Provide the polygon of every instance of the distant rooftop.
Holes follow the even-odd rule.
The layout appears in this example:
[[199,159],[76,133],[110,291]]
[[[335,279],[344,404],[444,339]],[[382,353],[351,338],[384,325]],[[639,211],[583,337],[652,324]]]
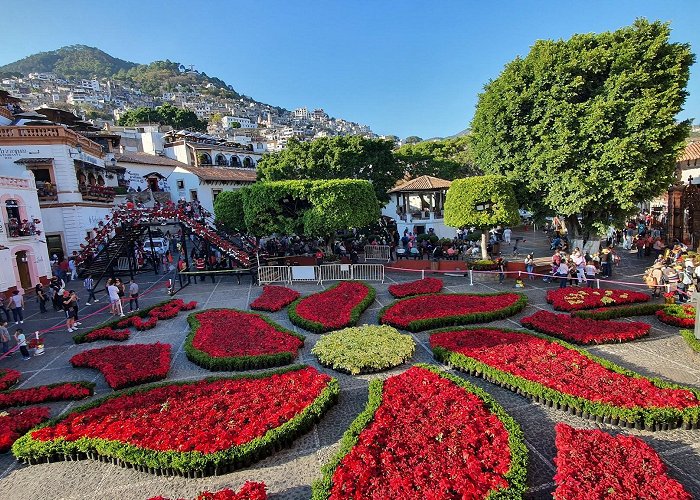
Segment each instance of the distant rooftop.
[[408,181],[396,186],[387,192],[389,193],[402,192],[429,191],[447,189],[451,186],[451,181],[446,180],[431,176],[425,175]]

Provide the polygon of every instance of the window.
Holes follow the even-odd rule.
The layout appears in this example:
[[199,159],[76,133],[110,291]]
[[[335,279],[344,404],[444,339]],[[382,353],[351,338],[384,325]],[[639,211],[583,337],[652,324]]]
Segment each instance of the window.
[[197,190],[190,190],[190,193],[191,201],[197,201],[198,199]]
[[217,197],[221,192],[223,190],[219,189],[214,189],[212,190],[213,200],[215,201]]
[[180,179],[178,180],[177,181],[177,189],[181,190],[184,189],[184,180]]

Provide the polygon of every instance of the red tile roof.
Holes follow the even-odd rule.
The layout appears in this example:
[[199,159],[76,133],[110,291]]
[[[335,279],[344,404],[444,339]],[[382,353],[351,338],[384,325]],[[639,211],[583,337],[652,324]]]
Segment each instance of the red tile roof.
[[209,181],[232,181],[244,183],[254,183],[257,179],[257,171],[254,169],[246,169],[230,167],[206,166],[201,166],[197,167],[193,166],[184,166],[183,168],[197,176],[202,180]]
[[142,152],[127,152],[123,153],[115,153],[115,157],[118,162],[131,163],[149,165],[172,167],[181,167],[186,168],[188,165],[173,159],[163,156],[154,155]]
[[424,175],[408,181],[395,187],[388,191],[388,193],[401,192],[428,191],[447,189],[451,186],[451,181],[446,180],[430,176]]
[[700,159],[700,141],[695,141],[687,144],[684,151],[678,160],[678,162],[692,161]]

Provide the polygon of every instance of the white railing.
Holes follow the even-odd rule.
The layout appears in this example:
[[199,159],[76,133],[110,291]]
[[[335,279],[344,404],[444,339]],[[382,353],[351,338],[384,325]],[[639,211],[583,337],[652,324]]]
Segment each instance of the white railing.
[[377,260],[390,261],[391,257],[391,247],[387,245],[366,245],[364,248],[365,260]]
[[352,266],[352,275],[354,280],[373,281],[377,281],[384,282],[384,266],[380,264],[357,264]]
[[272,283],[313,282],[320,284],[329,281],[356,280],[384,282],[384,266],[380,264],[326,264],[319,266],[262,266],[258,268],[258,283],[262,285]]
[[284,283],[290,283],[291,281],[290,266],[260,266],[258,269],[258,282],[260,285],[279,282]]

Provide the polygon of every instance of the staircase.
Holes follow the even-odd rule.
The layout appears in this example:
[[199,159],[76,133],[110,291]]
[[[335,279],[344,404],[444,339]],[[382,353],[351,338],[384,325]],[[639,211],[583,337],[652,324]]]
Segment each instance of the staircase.
[[140,240],[148,226],[134,225],[124,225],[124,229],[116,233],[93,259],[80,270],[79,277],[84,278],[91,274],[93,278],[96,289],[98,284],[106,275],[111,277],[120,257],[133,258],[133,254],[128,253],[133,251],[133,245]]

